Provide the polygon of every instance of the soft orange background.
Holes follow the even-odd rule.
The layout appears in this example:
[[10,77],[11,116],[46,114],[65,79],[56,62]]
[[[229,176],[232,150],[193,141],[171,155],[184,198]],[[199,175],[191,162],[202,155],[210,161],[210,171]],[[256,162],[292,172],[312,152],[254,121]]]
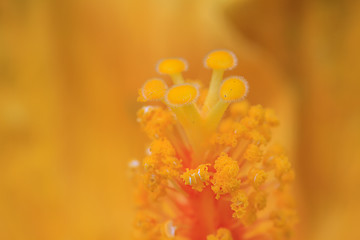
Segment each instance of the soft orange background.
[[232,49],[239,57],[238,67],[232,73],[244,75],[251,85],[250,102],[275,107],[283,123],[277,131],[277,137],[289,150],[297,172],[296,186],[301,218],[298,231],[298,239],[322,240],[360,239],[360,231],[356,228],[360,207],[360,2],[348,0],[308,0],[302,1],[280,0],[101,0],[25,0],[21,1],[1,0],[0,5],[0,240],[39,240],[94,239],[98,240],[129,239],[133,211],[131,189],[126,169],[128,160],[142,157],[146,140],[135,121],[135,112],[140,105],[136,103],[137,90],[146,79],[155,75],[154,66],[159,58],[178,56],[188,59],[190,67],[186,77],[208,81],[210,73],[202,67],[202,58],[208,51],[219,48]]

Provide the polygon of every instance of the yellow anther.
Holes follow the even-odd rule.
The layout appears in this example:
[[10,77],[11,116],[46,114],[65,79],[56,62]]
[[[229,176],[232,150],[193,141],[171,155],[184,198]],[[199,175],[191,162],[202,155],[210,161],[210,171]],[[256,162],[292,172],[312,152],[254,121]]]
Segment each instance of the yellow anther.
[[201,192],[206,185],[208,185],[208,180],[209,182],[210,175],[208,171],[208,165],[211,165],[209,164],[201,164],[195,169],[187,169],[186,172],[181,175],[181,177],[185,183],[186,185],[190,185],[194,190]]
[[245,116],[245,117],[241,119],[240,123],[248,129],[253,129],[257,127],[258,125],[258,121],[257,121],[254,119],[248,116]]
[[148,190],[150,198],[154,199],[158,199],[157,198],[165,193],[165,187],[167,183],[165,178],[162,177],[156,174],[150,172],[143,175],[143,179],[145,188]]
[[275,227],[279,228],[283,228],[287,226],[288,222],[289,214],[286,210],[276,210],[278,211],[273,211],[270,216],[273,222]]
[[275,173],[276,177],[277,177],[281,180],[284,175],[288,173],[291,169],[291,164],[286,156],[279,156],[281,157],[277,157],[274,159],[275,167]]
[[220,88],[220,97],[223,101],[230,102],[240,101],[241,100],[247,95],[248,91],[248,84],[246,80],[242,77],[230,77],[226,79],[225,79],[221,87]]
[[158,139],[153,141],[150,146],[150,150],[152,155],[169,156],[173,156],[175,155],[175,151],[173,146],[172,145],[166,138],[161,138],[163,139]]
[[249,204],[247,196],[246,197],[245,193],[239,191],[234,194],[233,195],[231,199],[232,204],[231,205],[231,209],[234,211],[233,216],[235,218],[239,219],[243,217]]
[[162,158],[162,163],[158,170],[157,169],[158,174],[166,178],[178,177],[180,168],[182,167],[181,160],[175,157],[164,157],[166,158]]
[[261,161],[262,159],[263,153],[259,147],[260,146],[258,146],[254,144],[250,144],[247,148],[244,154],[244,159],[252,163],[257,163]]
[[212,180],[213,186],[212,185],[212,189],[216,195],[216,199],[219,199],[221,195],[235,192],[238,188],[240,184],[240,179],[237,178],[237,177],[239,173],[239,167],[237,161],[236,161],[229,157],[226,153],[223,153],[216,159],[214,167],[216,171]]
[[227,50],[218,50],[210,52],[206,57],[204,63],[206,67],[213,69],[221,69],[225,70],[227,69],[231,69],[235,67],[237,63],[237,59],[235,55],[231,52]]
[[238,136],[236,133],[232,132],[228,132],[226,133],[219,133],[213,136],[212,141],[212,143],[216,144],[223,145],[231,147],[235,147],[238,143]]
[[140,101],[159,100],[163,99],[166,91],[167,90],[167,86],[165,82],[161,79],[154,78],[146,81],[141,89],[139,98],[137,99]]
[[167,131],[171,129],[175,122],[175,120],[172,114],[168,111],[160,107],[144,106],[144,107],[140,109],[137,113],[137,120],[141,125],[143,129],[151,139],[156,139],[160,137],[163,137]]
[[266,109],[265,112],[265,121],[271,126],[277,126],[279,124],[279,120],[277,116],[276,115],[275,111],[272,109]]
[[168,221],[163,224],[162,223],[161,232],[162,236],[166,238],[164,239],[171,239],[175,237],[175,235],[177,227],[172,224],[174,223],[170,220]]
[[259,123],[262,123],[264,119],[264,116],[265,112],[262,106],[261,105],[258,105],[250,107],[249,111],[248,112],[249,117],[250,117],[255,120]]
[[250,130],[252,131],[247,131],[244,135],[244,137],[252,141],[254,145],[261,146],[259,145],[263,145],[267,143],[267,141],[264,135],[258,131],[256,130]]
[[187,104],[194,103],[197,99],[199,95],[199,91],[197,87],[196,87],[192,84],[185,83],[185,84],[176,85],[171,88],[167,91],[165,99],[167,104],[170,106],[175,107],[182,106]]
[[266,181],[267,177],[267,175],[264,170],[253,168],[249,171],[248,175],[248,179],[249,183],[251,183],[255,189],[257,189]]
[[157,69],[159,73],[163,74],[167,74],[171,76],[173,80],[174,84],[179,84],[184,82],[184,80],[181,74],[182,72],[187,70],[187,63],[184,59],[176,58],[173,58],[169,59],[164,59],[159,62],[157,66]]
[[233,131],[233,128],[236,122],[231,118],[225,118],[227,119],[223,119],[219,125],[219,127],[218,128],[220,133],[225,133]]
[[286,155],[283,147],[279,144],[274,144],[270,146],[264,156],[264,164],[267,168],[268,167],[274,168],[276,164],[275,161],[276,158],[281,157],[285,155]]
[[156,165],[158,164],[159,160],[157,157],[152,156],[148,156],[144,158],[143,163],[144,168],[146,171],[150,171],[154,170]]
[[245,226],[249,226],[251,225],[257,220],[256,209],[252,207],[248,207],[246,211],[246,212],[242,218],[242,222]]
[[291,169],[285,173],[281,175],[280,181],[283,183],[288,183],[292,182],[295,178],[295,173],[293,169]]
[[157,223],[156,219],[143,212],[139,212],[136,217],[134,223],[134,227],[143,234],[149,233],[153,231],[154,228],[156,228]]
[[234,133],[239,136],[242,136],[247,130],[247,129],[243,124],[239,123],[235,123],[234,126]]
[[233,240],[232,235],[230,231],[231,230],[229,230],[225,228],[219,228],[217,231],[216,235],[208,235],[206,239],[207,240]]
[[235,103],[231,105],[230,109],[229,109],[232,116],[237,117],[244,117],[248,113],[249,107],[249,102],[245,100],[244,101],[238,102]]
[[260,191],[256,191],[258,192],[253,192],[249,197],[249,204],[255,208],[255,209],[259,211],[263,210],[266,206],[267,202],[267,196],[264,192]]

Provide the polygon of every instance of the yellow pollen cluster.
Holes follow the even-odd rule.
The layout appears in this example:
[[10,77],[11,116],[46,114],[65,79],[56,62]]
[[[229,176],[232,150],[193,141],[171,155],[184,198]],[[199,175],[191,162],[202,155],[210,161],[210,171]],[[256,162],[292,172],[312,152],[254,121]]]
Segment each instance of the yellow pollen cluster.
[[145,212],[140,212],[136,217],[136,219],[134,224],[134,228],[138,230],[135,235],[133,239],[147,239],[172,240],[170,239],[177,240],[182,240],[182,239],[175,237],[177,227],[173,225],[173,221],[169,220],[165,222],[158,222],[156,218]]
[[237,102],[232,104],[229,110],[230,110],[230,114],[234,117],[244,117],[247,113],[249,109],[249,102],[247,101],[240,101],[242,102]]
[[279,124],[279,120],[276,115],[274,110],[272,109],[266,109],[265,112],[265,121],[271,126],[277,126]]
[[182,178],[186,185],[190,185],[193,189],[200,192],[203,190],[205,186],[209,184],[209,181],[210,175],[208,171],[208,165],[211,165],[209,164],[201,164],[195,169],[186,169],[186,172],[181,175],[181,179]]
[[249,201],[251,206],[255,208],[255,209],[259,211],[264,209],[266,207],[267,201],[267,196],[264,192],[260,191],[256,191],[258,192],[253,192],[249,197]]
[[242,192],[239,191],[234,194],[233,195],[231,199],[232,204],[231,205],[231,209],[234,211],[233,216],[234,218],[238,218],[239,219],[243,217],[249,204],[247,196]]
[[258,145],[252,144],[250,144],[246,150],[244,154],[244,158],[248,161],[253,162],[260,162],[263,154]]
[[172,128],[175,123],[175,120],[171,112],[167,111],[162,108],[159,107],[145,106],[138,111],[137,116],[137,120],[140,124],[142,128],[148,136],[151,139],[155,139],[163,137],[165,137],[166,133],[166,132],[171,131]]
[[253,168],[249,171],[248,176],[248,178],[249,182],[253,185],[255,189],[257,189],[266,181],[267,177],[267,175],[264,170]]
[[145,172],[144,177],[144,183],[148,190],[152,193],[151,197],[156,198],[160,195],[164,193],[164,188],[167,179],[173,178],[178,176],[180,168],[182,167],[181,162],[175,155],[175,151],[170,142],[164,138],[162,139],[158,139],[153,141],[150,147],[150,152],[151,154],[144,159],[143,164]]
[[206,240],[233,240],[231,232],[228,229],[224,228],[219,228],[217,231],[216,235],[211,235],[207,236]]
[[213,184],[212,189],[216,195],[216,199],[220,199],[220,195],[231,193],[232,193],[237,190],[240,183],[240,179],[238,179],[239,169],[238,163],[227,155],[226,153],[223,153],[216,159],[214,167],[216,171],[213,177],[212,182]]
[[244,99],[247,95],[249,90],[248,82],[241,76],[224,76],[228,70],[236,65],[237,60],[234,54],[226,50],[217,50],[208,54],[204,60],[205,66],[212,71],[208,88],[198,80],[185,80],[182,74],[187,70],[187,62],[180,58],[170,58],[160,61],[156,67],[159,73],[168,75],[169,79],[152,78],[145,82],[139,91],[138,101],[149,103],[137,112],[137,119],[143,130],[152,141],[142,161],[134,160],[129,163],[134,182],[137,186],[136,199],[139,214],[134,223],[134,240],[172,239],[177,240],[205,239],[210,240],[273,239],[286,240],[291,236],[296,219],[295,203],[292,197],[291,184],[295,176],[291,163],[282,147],[272,143],[272,129],[279,125],[279,120],[274,111],[259,105],[252,105]]

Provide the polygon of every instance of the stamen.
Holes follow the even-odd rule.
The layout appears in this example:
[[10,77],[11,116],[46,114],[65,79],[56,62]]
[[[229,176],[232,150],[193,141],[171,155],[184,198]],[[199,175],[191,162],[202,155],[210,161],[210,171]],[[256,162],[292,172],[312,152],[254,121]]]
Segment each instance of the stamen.
[[246,96],[248,92],[248,86],[247,82],[244,78],[240,77],[230,77],[225,79],[220,89],[220,97],[218,101],[208,114],[206,121],[207,123],[207,130],[211,132],[215,130],[223,116],[230,103],[242,100]]
[[175,84],[179,84],[184,83],[184,80],[181,73],[184,71],[186,71],[188,67],[187,63],[184,59],[178,58],[173,58],[169,59],[164,59],[160,61],[157,65],[157,71],[161,74],[166,74],[170,75],[174,83]]
[[176,231],[177,227],[173,225],[173,223],[170,219],[170,221],[165,222],[163,226],[163,232],[167,239],[168,238],[174,238],[175,236]]
[[165,82],[162,79],[154,78],[146,81],[143,86],[139,92],[140,97],[139,95],[138,101],[143,102],[145,102],[151,100],[162,100],[168,87],[167,86]]
[[219,228],[217,231],[216,235],[214,234],[208,235],[206,239],[207,240],[233,240],[233,238],[230,230],[229,230],[225,228]]
[[208,171],[208,166],[211,164],[201,164],[195,169],[186,169],[186,172],[181,175],[181,177],[186,185],[190,185],[194,190],[201,192],[204,188],[205,186],[209,184],[209,181],[210,175]]
[[236,56],[231,52],[227,50],[218,50],[210,53],[208,55],[205,59],[204,65],[208,68],[214,69],[213,71],[210,83],[208,94],[203,107],[203,112],[207,112],[211,108],[212,108],[217,101],[219,96],[218,97],[218,92],[220,87],[223,76],[225,70],[230,69],[236,66],[237,60]]

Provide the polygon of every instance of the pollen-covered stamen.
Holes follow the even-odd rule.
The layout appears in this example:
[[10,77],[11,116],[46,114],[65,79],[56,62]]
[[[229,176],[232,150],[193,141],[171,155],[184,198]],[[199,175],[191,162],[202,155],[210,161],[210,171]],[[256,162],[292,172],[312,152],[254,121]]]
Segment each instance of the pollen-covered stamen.
[[267,175],[264,170],[253,168],[249,171],[248,175],[248,179],[249,183],[251,183],[255,189],[257,189],[266,181],[267,177]]
[[221,86],[219,91],[220,97],[218,101],[212,109],[210,110],[206,119],[208,131],[213,132],[218,125],[230,103],[242,100],[246,96],[248,92],[248,85],[246,80],[242,77],[230,77],[225,79]]
[[244,215],[249,204],[247,196],[243,192],[239,191],[232,195],[231,202],[232,202],[231,207],[231,208],[234,212],[233,215],[233,217],[239,219],[244,216]]
[[138,101],[143,102],[154,100],[162,100],[168,87],[167,86],[165,82],[162,79],[154,78],[146,81],[141,89],[140,88],[139,94]]
[[207,236],[206,240],[233,240],[233,238],[231,234],[230,230],[229,230],[225,228],[219,228],[217,231],[216,235],[212,234]]
[[162,227],[162,233],[164,237],[169,238],[174,238],[175,236],[176,231],[177,227],[173,225],[173,223],[170,219],[170,221],[165,222]]
[[210,175],[208,171],[208,165],[211,165],[209,164],[201,164],[195,169],[187,169],[186,172],[181,175],[181,177],[186,185],[190,185],[194,190],[201,192],[204,188],[205,186],[209,184],[209,181]]
[[181,73],[184,71],[186,71],[188,67],[187,63],[184,59],[178,58],[172,58],[168,59],[164,59],[159,62],[157,66],[157,71],[161,74],[165,74],[170,75],[174,83],[175,84],[179,84],[184,83],[184,80]]
[[216,195],[216,199],[219,199],[221,194],[222,195],[230,193],[231,194],[235,192],[239,187],[241,180],[237,179],[240,169],[236,160],[234,160],[225,153],[224,152],[216,159],[214,167],[216,171],[213,177],[212,182],[213,184],[211,188]]
[[225,70],[230,69],[236,66],[237,60],[236,56],[231,52],[227,50],[218,50],[209,53],[205,59],[204,63],[207,68],[213,69],[213,71],[210,83],[208,94],[203,107],[203,112],[207,112],[212,108],[219,98],[218,93],[221,83],[223,76]]

